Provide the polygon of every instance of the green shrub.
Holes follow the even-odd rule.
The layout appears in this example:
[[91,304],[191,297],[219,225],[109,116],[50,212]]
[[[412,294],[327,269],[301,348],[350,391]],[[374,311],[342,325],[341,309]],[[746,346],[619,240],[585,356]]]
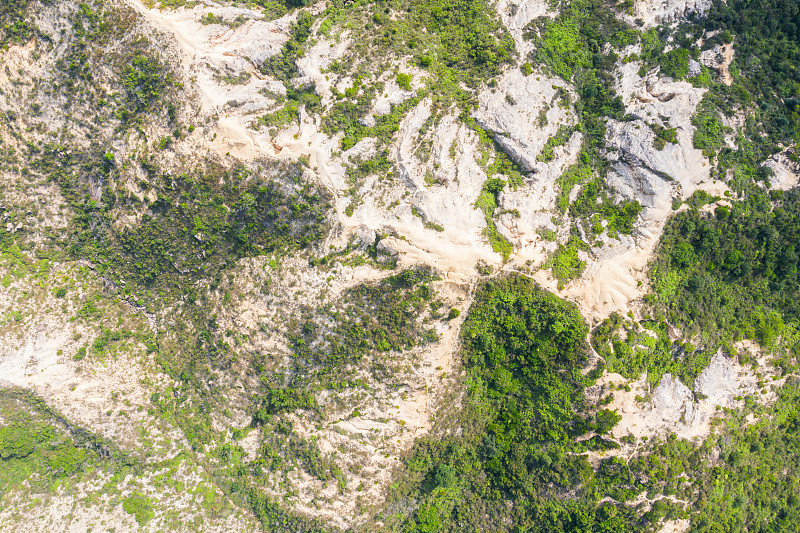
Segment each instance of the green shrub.
[[141,526],[146,525],[149,521],[155,517],[154,505],[154,501],[140,493],[136,493],[123,500],[122,506],[125,512],[135,516],[136,522]]
[[39,428],[20,424],[14,424],[0,428],[0,457],[4,460],[16,458],[21,459],[33,454],[39,441],[45,436]]
[[522,65],[521,70],[524,76],[528,76],[533,73],[533,69],[531,65],[531,64],[526,62]]
[[[419,319],[433,304],[437,305],[431,282],[433,273],[427,269],[410,269],[386,278],[377,283],[357,285],[345,293],[341,301],[342,309],[331,316],[321,315],[326,309],[305,309],[301,321],[290,326],[289,339],[298,364],[312,366],[319,374],[310,375],[307,367],[298,368],[298,382],[306,381],[314,383],[339,371],[347,365],[360,362],[366,354],[405,350],[437,340],[439,335],[430,326],[431,318]],[[325,328],[320,325],[330,322]]]
[[685,49],[679,48],[670,51],[662,56],[659,62],[661,69],[661,73],[676,80],[680,80],[686,77],[689,71],[689,51]]
[[448,465],[444,464],[440,464],[436,470],[433,481],[434,487],[450,488],[456,485],[457,481],[457,474],[455,469]]
[[411,75],[406,74],[402,73],[398,73],[396,79],[398,85],[403,89],[407,91],[412,91],[412,79]]
[[701,105],[698,111],[692,119],[692,124],[696,127],[693,137],[693,144],[695,148],[703,150],[706,156],[713,157],[717,151],[723,147],[725,143],[725,128],[719,115],[720,114],[708,105]]
[[285,412],[292,412],[299,409],[308,410],[317,408],[317,404],[315,395],[309,391],[287,388],[282,389],[270,389],[260,400],[261,406],[254,416],[254,419],[259,422],[264,422],[270,420],[271,416]]
[[129,101],[136,112],[148,111],[160,98],[162,93],[172,81],[166,68],[159,60],[144,53],[137,51],[131,57],[122,74],[122,83]]
[[77,350],[75,357],[74,355],[74,360],[79,361],[83,359],[84,359],[87,354],[87,349],[84,345]]
[[417,530],[421,533],[437,533],[440,529],[440,523],[439,512],[436,506],[432,505],[426,505],[419,508],[417,515]]
[[545,264],[545,268],[550,268],[555,278],[560,282],[559,285],[563,287],[565,283],[578,278],[582,275],[586,267],[586,263],[578,257],[578,251],[585,246],[576,238],[571,238],[568,242],[559,246]]
[[650,124],[650,127],[656,136],[654,140],[654,147],[659,151],[664,149],[667,143],[678,144],[677,133],[677,128],[666,128],[657,124]]
[[622,417],[614,411],[603,409],[596,414],[595,431],[599,434],[605,434],[611,431],[622,418]]
[[484,184],[483,189],[476,202],[476,207],[481,210],[484,214],[487,226],[484,230],[484,235],[486,236],[493,251],[502,255],[504,261],[508,260],[510,255],[513,250],[513,244],[500,233],[494,221],[494,214],[497,208],[500,194],[506,186],[506,181],[500,178],[490,178]]

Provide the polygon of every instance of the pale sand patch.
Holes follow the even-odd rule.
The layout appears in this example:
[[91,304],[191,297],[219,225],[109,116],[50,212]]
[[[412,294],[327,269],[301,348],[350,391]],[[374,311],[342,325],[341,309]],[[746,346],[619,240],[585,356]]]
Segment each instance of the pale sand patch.
[[[114,441],[123,449],[136,454],[153,456],[149,460],[159,460],[176,455],[187,444],[180,431],[136,406],[148,405],[151,394],[160,386],[166,386],[168,379],[152,370],[152,357],[145,354],[145,345],[131,339],[111,346],[101,354],[92,353],[92,345],[100,334],[101,324],[75,319],[87,296],[91,299],[99,288],[98,280],[75,263],[62,264],[54,263],[42,284],[35,284],[26,297],[20,297],[22,287],[18,284],[31,280],[16,280],[7,287],[0,287],[0,305],[20,313],[20,321],[0,329],[0,386],[30,389],[43,398],[73,423]],[[112,302],[121,318],[133,321],[138,311],[125,303]],[[54,287],[71,286],[65,298],[57,298],[53,295]],[[74,360],[80,348],[85,348],[87,353],[82,360]],[[148,445],[143,446],[142,435],[147,435]]]
[[660,530],[660,533],[685,533],[690,530],[691,522],[689,519],[679,519],[677,520],[672,520],[664,522]]

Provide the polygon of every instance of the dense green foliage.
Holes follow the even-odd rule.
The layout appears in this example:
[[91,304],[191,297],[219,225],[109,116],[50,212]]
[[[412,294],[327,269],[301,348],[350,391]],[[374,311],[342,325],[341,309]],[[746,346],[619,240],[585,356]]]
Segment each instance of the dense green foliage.
[[[490,283],[477,298],[463,327],[464,348],[466,353],[465,365],[472,370],[476,383],[485,383],[487,398],[500,413],[488,431],[500,448],[492,463],[497,466],[495,473],[507,482],[506,470],[515,462],[502,454],[512,452],[511,445],[518,430],[522,438],[542,442],[565,442],[584,427],[582,421],[573,417],[581,410],[583,380],[570,371],[578,369],[585,358],[583,340],[586,334],[586,328],[576,308],[553,297],[524,278],[511,278]],[[560,369],[566,369],[568,374],[562,374]]]
[[579,250],[585,250],[588,248],[578,236],[571,236],[567,242],[558,246],[558,247],[545,264],[545,267],[551,269],[554,277],[558,280],[561,288],[568,282],[581,276],[585,270],[586,265],[585,261],[581,260],[578,254]]
[[728,342],[744,338],[756,340],[766,347],[772,347],[780,338],[792,343],[800,318],[800,286],[797,270],[800,228],[800,195],[794,191],[787,194],[773,206],[768,195],[751,195],[746,201],[734,203],[731,208],[719,207],[714,214],[705,215],[694,209],[678,214],[667,227],[653,271],[654,303],[674,323],[685,329],[688,335],[700,334],[706,343]]
[[[492,14],[491,7],[484,0],[439,0],[434,2],[426,1],[414,1],[408,2],[409,17],[398,33],[401,40],[404,36],[406,46],[417,53],[419,62],[423,67],[434,62],[448,68],[466,72],[471,85],[477,85],[497,72],[497,67],[508,60],[513,52],[513,43]],[[404,7],[401,2],[396,8]],[[425,32],[419,32],[424,28]]]
[[[109,448],[108,444],[87,431],[67,424],[61,416],[46,405],[40,398],[23,391],[8,389],[0,391],[0,412],[3,418],[0,427],[0,499],[5,493],[21,488],[27,482],[35,491],[47,491],[52,483],[56,485],[68,479],[79,480],[102,464],[104,457],[113,457],[121,463],[127,462],[126,458]],[[39,476],[31,477],[35,472]]]
[[744,413],[732,416],[716,439],[704,447],[709,451],[718,449],[721,461],[717,466],[689,471],[699,491],[695,506],[696,514],[692,520],[692,530],[701,533],[714,533],[723,531],[774,532],[796,531],[800,526],[800,501],[797,496],[800,489],[800,465],[798,451],[800,447],[800,420],[798,410],[800,403],[800,382],[793,377],[779,390],[777,403],[769,408],[757,408],[758,418],[754,424],[744,423]]
[[31,0],[5,0],[0,7],[0,50],[4,49],[10,44],[23,44],[35,36],[37,30],[30,22],[26,20],[26,12]]
[[[570,205],[569,213],[577,218],[583,217],[591,221],[590,235],[600,235],[605,231],[612,237],[617,237],[619,233],[631,234],[634,224],[642,210],[641,204],[634,200],[624,200],[614,203],[605,192],[605,183],[599,178],[590,181],[583,186],[574,202]],[[606,221],[605,227],[600,223]]]
[[682,48],[677,48],[665,53],[660,60],[661,74],[671,77],[677,81],[687,76],[689,72],[689,51]]
[[707,367],[713,352],[709,347],[699,349],[689,343],[670,340],[667,325],[663,321],[647,320],[638,323],[614,313],[598,325],[592,332],[592,345],[605,362],[605,368],[610,372],[618,373],[630,380],[636,380],[646,373],[648,381],[655,386],[660,382],[664,373],[669,373],[680,378],[684,383],[692,384],[699,374]]
[[[220,269],[241,257],[307,247],[320,239],[324,232],[327,209],[326,199],[310,185],[303,183],[290,187],[255,175],[243,168],[227,171],[217,167],[201,168],[176,176],[161,173],[152,161],[144,160],[139,163],[148,174],[148,187],[156,192],[158,198],[147,206],[148,212],[137,226],[121,228],[110,219],[117,210],[143,207],[135,197],[117,197],[110,186],[103,188],[104,196],[98,200],[92,195],[92,180],[83,176],[94,176],[112,184],[118,176],[114,159],[86,154],[65,155],[67,148],[50,145],[41,151],[33,166],[57,183],[76,214],[68,250],[71,255],[92,260],[117,280],[133,281],[138,286],[125,288],[176,287],[182,280],[216,276]],[[298,177],[297,168],[286,168],[287,177]]]
[[158,59],[138,52],[132,55],[130,64],[126,66],[122,74],[122,83],[135,111],[140,112],[148,110],[161,96],[162,92],[172,81],[167,70]]
[[266,393],[261,399],[262,405],[253,417],[258,421],[262,421],[269,420],[272,415],[279,414],[285,412],[291,412],[301,409],[310,409],[316,407],[316,400],[313,394],[307,391],[289,388],[281,389],[268,389]]
[[[431,532],[472,530],[558,532],[647,530],[649,525],[670,512],[668,505],[642,519],[631,508],[610,502],[597,505],[604,495],[623,502],[644,489],[620,459],[604,459],[595,473],[581,453],[587,449],[605,449],[616,446],[601,437],[618,421],[616,414],[587,405],[583,390],[592,381],[579,372],[586,362],[586,326],[575,306],[561,300],[522,277],[509,277],[487,282],[478,292],[463,329],[463,354],[469,390],[462,422],[462,435],[422,439],[407,461],[407,468],[391,497],[398,500],[412,498],[419,503],[416,511],[403,526],[403,531]],[[653,489],[663,484],[664,475],[649,477]],[[596,436],[579,443],[575,438],[593,431]]]
[[513,245],[499,232],[493,218],[499,203],[499,196],[506,185],[506,181],[498,177],[494,177],[489,179],[485,182],[481,193],[476,201],[476,207],[483,212],[486,222],[486,227],[484,230],[484,234],[488,239],[491,246],[494,251],[501,254],[506,261],[513,249]]
[[778,140],[797,139],[800,129],[800,27],[797,22],[800,15],[800,3],[796,0],[767,0],[756,3],[746,0],[735,0],[727,1],[715,0],[713,8],[701,24],[710,31],[722,30],[721,38],[732,33],[735,37],[735,65],[742,74],[735,77],[735,84],[725,97],[729,101],[759,106],[758,124]]
[[693,143],[694,147],[702,150],[706,156],[712,157],[724,146],[725,138],[725,127],[718,112],[713,105],[705,100],[699,107],[698,112],[692,117],[692,122],[695,127],[695,131],[693,135]]
[[654,140],[654,147],[658,150],[663,150],[666,146],[667,143],[677,144],[677,129],[665,127],[657,124],[651,124],[650,126],[656,136]]
[[155,516],[153,509],[153,503],[151,499],[139,493],[137,493],[125,499],[122,505],[126,513],[134,515],[136,521],[141,527],[149,521]]

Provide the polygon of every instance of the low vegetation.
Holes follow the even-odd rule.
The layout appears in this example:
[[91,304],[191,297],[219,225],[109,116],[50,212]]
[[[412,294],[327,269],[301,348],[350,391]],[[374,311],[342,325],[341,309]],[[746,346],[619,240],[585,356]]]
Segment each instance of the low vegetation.
[[[348,150],[369,136],[377,139],[375,154],[346,168],[352,216],[367,176],[393,180],[391,142],[408,112],[427,98],[433,112],[419,134],[425,145],[444,113],[453,113],[479,137],[480,166],[488,176],[473,206],[484,214],[486,240],[507,261],[514,247],[498,228],[497,217],[520,214],[501,210],[501,195],[525,185],[522,171],[471,117],[480,91],[492,90],[503,69],[521,67],[526,76],[555,75],[575,89],[560,89],[560,105],[576,111],[577,125],[561,128],[546,143],[537,160],[548,165],[577,131],[585,141],[577,160],[557,181],[555,224],[570,223],[570,231],[541,231],[556,249],[545,263],[562,288],[585,273],[585,257],[610,240],[633,233],[643,207],[619,196],[607,184],[606,122],[631,120],[614,88],[619,61],[640,61],[641,71],[684,81],[703,48],[735,43],[731,86],[713,81],[707,67],[691,83],[708,89],[693,119],[693,142],[732,189],[727,201],[699,192],[668,222],[652,264],[642,320],[615,314],[589,328],[577,308],[520,275],[487,276],[480,284],[463,322],[455,377],[434,370],[465,395],[447,406],[458,420],[431,419],[431,434],[418,439],[393,474],[386,505],[357,500],[357,512],[373,513],[353,530],[404,531],[653,532],[667,519],[689,518],[693,532],[798,530],[798,366],[800,193],[770,191],[771,172],[762,163],[780,150],[797,160],[800,102],[797,0],[715,0],[708,17],[643,31],[617,16],[633,3],[604,0],[552,1],[555,16],[536,19],[525,29],[534,51],[522,59],[490,3],[483,0],[331,2],[317,15],[305,0],[249,0],[271,18],[297,10],[286,46],[260,66],[262,75],[284,82],[288,92],[257,123],[274,131],[297,121],[302,109],[317,116],[322,133],[342,136],[339,149]],[[8,389],[0,394],[0,490],[4,506],[93,483],[138,526],[180,530],[202,527],[201,518],[188,525],[160,497],[172,490],[214,519],[249,508],[267,531],[327,531],[327,523],[288,510],[301,499],[295,479],[327,487],[305,506],[313,511],[354,488],[358,470],[341,466],[347,445],[329,449],[313,435],[325,420],[361,418],[357,403],[383,390],[406,391],[419,354],[460,322],[461,311],[435,291],[440,274],[429,268],[396,269],[396,260],[379,261],[378,243],[327,250],[332,198],[309,178],[309,161],[287,164],[259,161],[231,165],[212,156],[183,159],[175,146],[192,134],[178,76],[167,53],[136,28],[134,12],[99,2],[76,3],[58,43],[33,24],[32,6],[53,6],[49,1],[8,0],[0,6],[0,50],[31,43],[33,62],[44,52],[55,54],[51,78],[33,79],[6,67],[9,84],[23,93],[31,115],[3,112],[0,167],[18,190],[4,184],[0,234],[3,289],[29,284],[93,336],[80,338],[63,362],[91,369],[136,344],[150,373],[141,383],[153,392],[141,410],[180,431],[172,459],[140,458],[68,420],[31,393]],[[740,410],[723,410],[706,442],[611,436],[620,416],[606,408],[609,390],[595,402],[585,392],[605,370],[656,384],[668,372],[690,386],[718,350],[755,369],[755,355],[735,346],[746,338],[772,357],[781,384],[773,406],[742,396]],[[349,81],[326,108],[314,85],[303,85],[297,63],[322,36],[336,41],[346,30],[356,37],[349,56],[329,64],[323,75]],[[269,276],[291,276],[301,267],[321,282],[318,296],[281,284],[284,309],[249,330],[222,325],[227,312],[249,297],[265,308],[279,300]],[[32,222],[34,209],[6,202],[6,192],[36,194],[38,204],[56,203],[63,225],[55,229]],[[327,294],[339,269],[368,264],[388,270],[379,279]],[[80,264],[85,276],[103,286],[95,291],[44,279],[56,263]],[[367,121],[377,96],[393,81],[409,98]],[[650,124],[655,151],[678,142],[678,130],[663,117]],[[136,330],[105,308],[109,299],[143,314]],[[2,328],[33,328],[23,311],[11,308],[0,317]],[[246,21],[208,14],[201,23],[237,28]],[[64,127],[26,120],[50,113],[64,118]],[[259,272],[244,289],[233,280],[248,267]],[[243,84],[250,76],[219,76],[224,84]],[[637,44],[638,55],[619,59],[624,48]],[[163,0],[164,8],[188,5],[184,0]],[[705,30],[724,30],[698,44]],[[253,341],[266,333],[270,350]],[[637,453],[613,454],[632,444]]]
[[[632,475],[624,461],[614,458],[604,459],[595,471],[581,452],[612,448],[617,446],[603,437],[617,422],[616,414],[587,404],[583,391],[593,380],[580,372],[587,363],[585,338],[589,330],[574,305],[559,299],[524,277],[509,277],[487,282],[479,289],[462,331],[463,352],[468,392],[461,421],[463,432],[460,436],[446,434],[421,440],[407,460],[403,474],[390,495],[394,501],[419,501],[416,511],[404,517],[403,531],[460,531],[465,528],[501,531],[644,531],[661,518],[678,510],[668,504],[642,518],[626,505],[613,502],[629,500],[645,488]],[[615,500],[598,503],[607,495]],[[577,442],[582,434],[593,438]]]

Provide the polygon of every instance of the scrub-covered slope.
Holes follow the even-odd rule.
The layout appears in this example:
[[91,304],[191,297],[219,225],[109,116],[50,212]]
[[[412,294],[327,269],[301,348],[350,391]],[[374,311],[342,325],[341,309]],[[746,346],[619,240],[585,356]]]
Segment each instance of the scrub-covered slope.
[[391,0],[377,2],[61,0],[13,0],[0,7],[0,422],[0,530],[233,531],[785,531],[797,529],[796,409],[798,184],[800,140],[800,42],[797,1],[742,2]]

